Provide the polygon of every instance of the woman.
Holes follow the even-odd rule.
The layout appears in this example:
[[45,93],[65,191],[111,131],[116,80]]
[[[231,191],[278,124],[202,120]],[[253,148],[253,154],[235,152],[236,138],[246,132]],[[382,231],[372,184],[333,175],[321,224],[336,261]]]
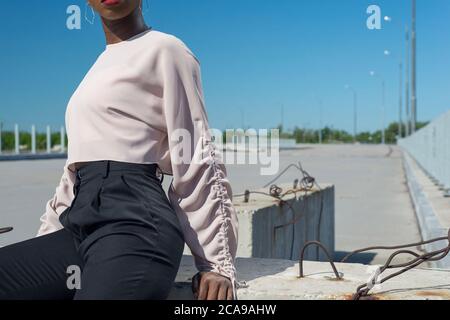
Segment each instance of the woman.
[[[152,30],[144,23],[141,0],[89,0],[89,4],[101,17],[107,45],[70,99],[66,113],[66,123],[68,135],[68,157],[60,183],[53,198],[48,201],[39,232],[39,237],[0,249],[0,299],[167,299],[179,266],[185,241],[191,249],[199,272],[194,279],[193,288],[198,299],[236,299],[236,277],[234,264],[237,242],[237,217],[231,202],[231,190],[224,165],[220,162],[212,140],[204,107],[199,64],[190,50],[175,37]],[[173,174],[173,179],[167,199],[157,173]],[[72,277],[78,266],[81,271],[81,280],[78,284]]]

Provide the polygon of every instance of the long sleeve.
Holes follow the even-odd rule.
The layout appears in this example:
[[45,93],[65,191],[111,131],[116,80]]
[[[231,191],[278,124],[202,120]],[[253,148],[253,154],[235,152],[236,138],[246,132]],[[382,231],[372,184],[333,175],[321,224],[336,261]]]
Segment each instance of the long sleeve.
[[213,142],[205,110],[199,63],[188,48],[181,41],[177,42],[166,48],[161,60],[164,86],[164,114],[167,127],[173,180],[169,190],[169,198],[180,220],[186,242],[194,257],[197,269],[201,271],[211,271],[226,276],[231,280],[233,287],[233,293],[236,299],[236,273],[234,262],[237,249],[238,233],[238,219],[232,203],[232,190],[219,152]]
[[67,161],[66,163],[62,177],[53,197],[47,202],[46,206],[46,210],[44,214],[40,217],[41,225],[37,235],[40,236],[54,232],[59,230],[63,228],[59,221],[59,217],[62,212],[70,206],[74,196],[73,192],[73,188],[75,181],[76,176],[74,172],[69,169]]

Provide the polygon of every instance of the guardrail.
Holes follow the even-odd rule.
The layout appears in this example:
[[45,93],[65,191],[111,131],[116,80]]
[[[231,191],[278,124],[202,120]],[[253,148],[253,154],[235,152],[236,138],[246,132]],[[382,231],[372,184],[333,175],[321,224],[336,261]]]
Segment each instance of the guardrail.
[[[23,157],[39,157],[57,154],[65,154],[66,150],[66,138],[65,127],[61,125],[59,132],[59,145],[52,144],[52,134],[51,127],[47,125],[45,128],[45,149],[38,150],[37,137],[38,134],[35,125],[30,126],[31,131],[21,130],[20,129],[18,124],[14,124],[13,129],[6,132],[3,127],[3,123],[0,122],[0,160],[20,159]],[[5,151],[3,137],[4,139],[4,134],[9,134],[11,139],[12,135],[13,143],[13,147]],[[21,145],[21,134],[27,134],[30,140],[25,145]],[[9,141],[11,145],[11,140]]]
[[414,134],[406,138],[399,140],[398,144],[406,150],[419,164],[427,173],[444,191],[446,196],[450,196],[450,110]]

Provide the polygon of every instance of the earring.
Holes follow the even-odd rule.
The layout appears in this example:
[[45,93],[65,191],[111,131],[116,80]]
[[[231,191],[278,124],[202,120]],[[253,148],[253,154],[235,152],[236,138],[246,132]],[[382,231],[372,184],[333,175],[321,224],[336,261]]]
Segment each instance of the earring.
[[143,8],[142,3],[144,0],[141,0],[140,3],[139,7],[141,11],[142,14],[148,11],[149,7],[149,5],[148,0],[145,0],[145,4],[145,8]]
[[[84,17],[85,15],[85,20],[92,25],[93,25],[95,20],[95,15],[96,17],[94,9],[87,3],[89,2],[86,2],[85,7],[85,12]],[[93,18],[89,19],[87,15],[88,7],[89,6],[91,10],[91,17]]]

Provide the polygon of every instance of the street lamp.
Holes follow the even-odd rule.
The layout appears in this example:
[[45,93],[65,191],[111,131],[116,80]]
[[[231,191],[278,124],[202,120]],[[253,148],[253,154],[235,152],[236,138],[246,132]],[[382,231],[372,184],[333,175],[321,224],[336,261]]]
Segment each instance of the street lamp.
[[[403,102],[402,98],[403,82],[403,64],[400,58],[399,60],[399,88],[399,115],[398,130],[398,134],[399,138],[402,138],[403,134],[402,135],[403,128],[402,130],[403,124],[402,116],[403,112]],[[388,50],[384,50],[384,55],[390,58],[391,54],[392,53]]]
[[382,101],[381,114],[382,112],[381,120],[382,124],[381,122],[382,143],[384,146],[385,142],[385,81],[383,77],[379,74],[374,71],[370,71],[370,75],[373,77],[379,77],[377,78],[381,79],[382,85]]
[[411,126],[411,133],[415,133],[416,129],[417,119],[417,85],[416,83],[417,71],[416,50],[417,52],[416,43],[416,0],[412,0],[412,19],[411,42],[411,48],[412,52],[411,63],[412,68],[411,81],[411,115],[412,119]]
[[[410,96],[410,33],[409,28],[407,24],[405,24],[405,40],[406,49],[405,53],[406,57],[405,65],[406,69],[405,84],[405,112],[406,116],[405,127],[405,136],[409,136],[412,131],[413,125],[413,115],[410,109],[411,102],[415,105],[415,101],[410,101],[411,97]],[[394,20],[389,16],[385,16],[384,20],[389,23],[394,22],[400,29],[404,29],[402,25]]]
[[319,144],[322,144],[323,140],[322,132],[323,126],[323,102],[320,98],[319,101],[319,110],[320,114],[319,133]]
[[0,156],[2,153],[2,136],[3,122],[0,122]]
[[316,100],[319,106],[319,130],[318,132],[319,144],[322,144],[323,140],[322,132],[323,126],[323,100],[314,93],[313,92],[313,96]]
[[306,142],[306,135],[308,131],[309,125],[310,127],[310,122],[307,122],[303,124],[303,133],[302,138],[304,145]]
[[349,85],[346,85],[345,88],[353,93],[353,131],[354,141],[356,144],[357,136],[357,93],[355,89]]

